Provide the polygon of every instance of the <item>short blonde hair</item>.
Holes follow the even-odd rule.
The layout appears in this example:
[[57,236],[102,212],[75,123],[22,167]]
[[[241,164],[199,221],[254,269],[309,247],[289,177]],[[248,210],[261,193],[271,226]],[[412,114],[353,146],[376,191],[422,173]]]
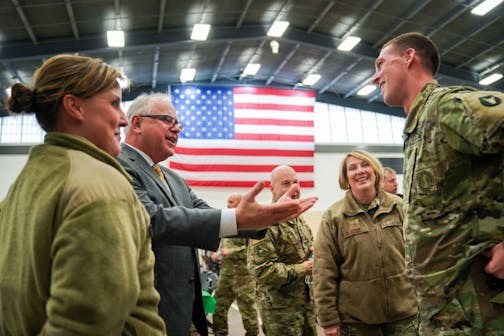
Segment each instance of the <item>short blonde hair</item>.
[[368,152],[363,150],[356,150],[347,154],[343,160],[340,167],[340,173],[338,182],[342,190],[346,190],[350,189],[347,174],[347,162],[349,157],[354,157],[367,162],[371,165],[376,177],[375,186],[377,190],[381,189],[381,182],[383,178],[383,169],[382,165],[379,160],[372,155]]

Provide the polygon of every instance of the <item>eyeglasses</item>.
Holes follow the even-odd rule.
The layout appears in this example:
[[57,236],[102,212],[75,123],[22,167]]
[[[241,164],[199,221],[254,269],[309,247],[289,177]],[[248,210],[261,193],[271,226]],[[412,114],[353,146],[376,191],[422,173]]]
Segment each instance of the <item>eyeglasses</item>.
[[154,119],[160,120],[166,125],[170,128],[176,126],[181,130],[183,129],[183,125],[176,119],[168,115],[155,115],[143,114],[139,114],[140,117],[146,117]]

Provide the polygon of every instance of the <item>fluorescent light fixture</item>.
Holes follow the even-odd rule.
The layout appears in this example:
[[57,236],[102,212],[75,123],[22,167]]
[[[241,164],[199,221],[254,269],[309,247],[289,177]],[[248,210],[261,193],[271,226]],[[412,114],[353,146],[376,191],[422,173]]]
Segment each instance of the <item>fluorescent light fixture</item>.
[[471,14],[482,16],[486,14],[500,4],[504,0],[485,0],[477,6],[471,10]]
[[255,76],[258,71],[261,65],[258,63],[249,63],[245,68],[242,73],[243,76]]
[[321,77],[321,75],[317,74],[311,74],[306,77],[305,78],[302,82],[303,85],[307,86],[311,86],[318,82]]
[[368,84],[360,89],[357,93],[358,96],[366,96],[373,92],[377,87],[374,85]]
[[361,40],[361,38],[359,37],[354,36],[350,36],[348,37],[338,45],[337,49],[343,51],[349,51],[353,49]]
[[124,36],[124,31],[120,30],[111,30],[107,31],[107,38],[108,46],[111,47],[124,47],[125,43]]
[[278,54],[279,50],[279,42],[275,40],[273,40],[270,42],[270,46],[273,54]]
[[207,39],[211,26],[210,24],[195,24],[192,31],[191,38],[193,40],[198,40],[202,41]]
[[272,25],[267,33],[268,36],[276,37],[280,37],[282,36],[289,25],[289,22],[287,21],[275,21]]
[[503,78],[503,75],[499,73],[495,73],[491,75],[490,75],[479,81],[479,84],[484,86],[489,85]]
[[195,77],[196,71],[196,69],[194,68],[184,68],[181,70],[180,77],[180,81],[182,82],[186,82],[193,81]]

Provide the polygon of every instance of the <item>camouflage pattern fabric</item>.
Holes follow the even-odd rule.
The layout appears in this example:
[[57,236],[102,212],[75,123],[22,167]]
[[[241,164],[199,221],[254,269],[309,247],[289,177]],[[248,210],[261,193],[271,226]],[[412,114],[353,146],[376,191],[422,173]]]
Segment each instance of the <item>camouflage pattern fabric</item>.
[[223,238],[220,247],[228,249],[229,254],[222,259],[219,279],[216,291],[214,295],[217,301],[216,312],[213,316],[213,330],[215,335],[219,336],[224,335],[228,335],[228,314],[229,308],[235,299],[236,299],[242,319],[243,325],[246,331],[246,336],[257,336],[259,332],[257,312],[257,308],[255,303],[254,286],[254,279],[249,270],[247,264],[246,243],[246,239],[236,238]]
[[413,282],[416,288],[420,311],[420,335],[504,335],[504,283],[485,273],[484,268],[487,259],[481,255],[482,251],[504,241],[504,93],[479,91],[468,87],[456,87],[440,88],[437,82],[433,81],[426,86],[416,98],[408,115],[404,131],[405,149],[404,171],[405,233],[407,262]]
[[288,307],[280,309],[260,309],[265,335],[270,336],[317,336],[315,320],[314,309],[312,302],[305,305],[294,307]]
[[362,324],[357,323],[355,324],[342,324],[340,328],[340,336],[375,336],[379,335],[394,336],[417,336],[418,325],[416,316],[390,323],[378,325]]
[[310,229],[301,216],[292,220],[278,224],[269,228],[265,237],[261,240],[251,240],[249,247],[249,263],[250,269],[256,280],[256,292],[259,308],[267,336],[317,336],[314,313],[314,309],[310,290],[305,283],[306,272],[303,262],[307,260],[310,254],[310,248],[313,244],[313,237]]

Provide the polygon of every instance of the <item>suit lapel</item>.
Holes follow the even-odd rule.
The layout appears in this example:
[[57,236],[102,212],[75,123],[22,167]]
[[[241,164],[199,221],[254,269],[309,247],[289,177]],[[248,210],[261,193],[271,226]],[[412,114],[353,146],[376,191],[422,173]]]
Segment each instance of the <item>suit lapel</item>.
[[[141,169],[146,173],[154,180],[157,185],[163,192],[166,197],[170,202],[173,205],[178,205],[173,196],[173,192],[175,191],[170,192],[167,185],[162,181],[160,179],[155,172],[152,167],[148,165],[145,161],[146,160],[142,160],[143,164],[141,165]],[[171,181],[167,181],[168,184]],[[169,185],[172,186],[172,184]]]
[[175,205],[180,205],[187,206],[186,202],[184,200],[179,198],[188,193],[186,190],[182,190],[181,188],[186,186],[181,186],[173,176],[172,177],[173,172],[171,170],[167,173],[163,167],[162,166],[162,170],[164,171],[165,178],[166,177],[172,192],[172,199],[174,199]]
[[[132,161],[134,165],[155,182],[155,183],[162,191],[165,196],[171,204],[173,206],[179,204],[175,200],[171,192],[169,191],[167,186],[160,179],[157,175],[152,167],[147,163],[143,157],[133,149],[128,146],[124,145],[122,150],[128,154],[128,158]],[[175,192],[175,190],[172,191]]]

